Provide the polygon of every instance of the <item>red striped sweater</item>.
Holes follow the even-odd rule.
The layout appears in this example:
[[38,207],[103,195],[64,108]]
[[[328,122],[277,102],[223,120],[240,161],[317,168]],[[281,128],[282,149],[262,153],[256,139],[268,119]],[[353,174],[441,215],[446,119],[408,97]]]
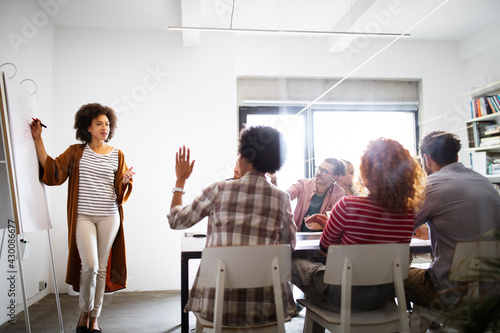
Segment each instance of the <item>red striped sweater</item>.
[[342,198],[335,206],[321,237],[320,244],[321,249],[326,252],[330,245],[341,244],[364,244],[387,243],[410,243],[414,228],[414,217],[412,211],[405,215],[392,213],[378,204],[373,202],[369,198],[363,197],[350,196]]

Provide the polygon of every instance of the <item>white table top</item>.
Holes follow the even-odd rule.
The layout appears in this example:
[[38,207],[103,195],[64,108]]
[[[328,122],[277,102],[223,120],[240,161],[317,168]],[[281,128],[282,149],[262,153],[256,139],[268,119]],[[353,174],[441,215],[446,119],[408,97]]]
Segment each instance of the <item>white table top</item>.
[[[295,235],[297,240],[295,250],[310,249],[319,249],[319,240],[321,236],[321,232],[299,232]],[[184,252],[198,251],[202,251],[206,244],[206,237],[192,237],[195,235],[199,235],[202,233],[193,233],[185,232],[182,237],[181,246],[181,251]],[[423,240],[415,238],[412,238],[410,245],[411,247],[430,246],[430,240]]]

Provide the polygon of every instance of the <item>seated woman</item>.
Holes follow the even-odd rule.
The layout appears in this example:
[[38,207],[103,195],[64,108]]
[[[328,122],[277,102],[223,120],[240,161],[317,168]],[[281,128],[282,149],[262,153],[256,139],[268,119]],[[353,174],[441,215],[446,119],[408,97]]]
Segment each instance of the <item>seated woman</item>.
[[[413,232],[414,218],[413,213],[420,203],[424,193],[423,172],[420,166],[403,146],[394,140],[381,138],[370,142],[361,160],[360,172],[362,181],[369,192],[367,197],[351,196],[342,198],[334,208],[327,223],[320,240],[320,252],[325,256],[330,245],[343,244],[410,243]],[[341,286],[324,284],[323,280],[324,272],[324,265],[306,260],[300,259],[294,259],[292,265],[292,282],[302,290],[308,298],[325,308],[332,311],[340,312],[340,294]],[[394,292],[392,283],[391,285],[352,287],[352,312],[366,311],[383,306]]]
[[345,192],[345,196],[350,196],[357,195],[356,191],[353,187],[353,183],[354,173],[355,170],[353,164],[349,161],[341,159],[342,163],[343,162],[346,168],[346,170],[345,175],[340,175],[337,181],[337,184],[343,188]]
[[[280,133],[275,128],[258,126],[245,129],[240,136],[238,164],[241,178],[230,181],[220,181],[208,186],[194,199],[192,204],[182,207],[182,196],[185,183],[193,171],[194,161],[190,162],[190,151],[183,146],[176,155],[176,174],[177,178],[168,219],[171,229],[182,229],[189,228],[208,216],[207,247],[253,245],[289,244],[294,248],[296,228],[293,219],[289,195],[268,182],[265,176],[266,172],[275,173],[284,163],[286,150]],[[249,289],[234,289],[226,291],[226,305],[224,306],[223,325],[247,326],[276,321],[272,287]],[[212,287],[207,289],[197,288],[197,277],[193,285],[185,311],[195,311],[208,320],[213,320],[213,306],[215,298],[215,291]],[[295,306],[289,283],[283,286],[283,296],[285,316],[295,316]]]

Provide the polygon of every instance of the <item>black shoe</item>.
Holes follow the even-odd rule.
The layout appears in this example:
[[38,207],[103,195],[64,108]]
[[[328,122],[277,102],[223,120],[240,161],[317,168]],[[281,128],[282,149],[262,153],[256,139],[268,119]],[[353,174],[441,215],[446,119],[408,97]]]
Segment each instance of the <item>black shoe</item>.
[[[89,330],[87,326],[77,326],[76,329],[76,333],[89,333]],[[82,316],[83,313],[81,313],[80,317],[77,324],[78,325]]]
[[[100,327],[97,328],[99,329],[90,329],[90,327],[88,332],[91,333],[103,333]],[[89,326],[90,324],[91,322],[92,324],[92,319],[94,318],[90,317],[89,322]]]
[[430,324],[429,329],[439,329],[441,328],[441,324],[437,322],[434,321]]

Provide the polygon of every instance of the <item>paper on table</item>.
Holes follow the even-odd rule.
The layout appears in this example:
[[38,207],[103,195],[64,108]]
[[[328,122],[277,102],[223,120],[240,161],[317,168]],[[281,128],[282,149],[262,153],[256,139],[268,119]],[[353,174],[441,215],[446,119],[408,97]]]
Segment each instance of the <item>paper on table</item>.
[[417,238],[412,238],[411,240],[411,244],[418,245],[431,245],[431,244],[430,240],[424,240]]
[[303,240],[299,242],[298,241],[295,248],[296,250],[298,249],[309,248],[318,247],[319,245],[319,239],[312,239],[310,240]]

